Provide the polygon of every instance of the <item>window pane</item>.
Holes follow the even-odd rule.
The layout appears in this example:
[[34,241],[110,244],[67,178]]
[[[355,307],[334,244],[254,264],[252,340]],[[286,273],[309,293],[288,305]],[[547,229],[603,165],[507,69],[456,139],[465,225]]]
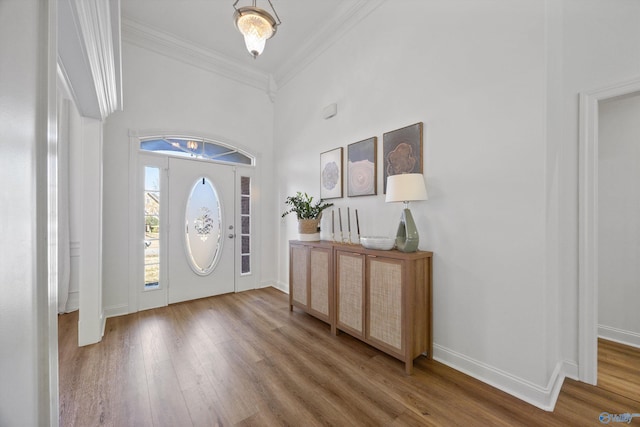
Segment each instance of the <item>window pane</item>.
[[160,281],[160,266],[159,262],[160,246],[159,234],[160,220],[160,168],[157,167],[145,166],[144,189],[143,195],[144,199],[144,285],[146,289],[159,287]]
[[145,215],[159,215],[160,196],[160,192],[150,191],[145,191]]
[[144,140],[140,141],[140,150],[147,151],[173,156],[184,157],[192,157],[217,161],[247,165],[254,165],[254,159],[247,155],[241,153],[235,148],[213,141],[208,141],[201,139],[195,140],[195,139],[175,137],[177,138],[157,138]]
[[207,178],[201,178],[195,182],[186,205],[185,214],[186,227],[185,232],[187,257],[192,268],[197,274],[207,275],[212,272],[219,258],[222,232],[222,214],[218,194],[212,182]]
[[248,177],[241,177],[241,195],[246,196],[250,195],[250,178]]
[[248,255],[243,255],[242,258],[242,267],[241,271],[243,274],[246,273],[250,273],[250,256]]
[[154,287],[159,285],[159,264],[154,264],[150,265],[145,265],[145,287]]
[[241,200],[241,214],[244,215],[249,215],[250,213],[250,199],[247,197],[242,197]]
[[159,168],[155,167],[150,167],[146,166],[145,169],[145,185],[144,183],[145,190],[152,191],[159,191],[159,183],[160,181]]
[[251,181],[251,177],[240,176],[241,218],[241,274],[247,274],[251,273],[250,265],[251,263],[251,211],[251,200],[250,195]]

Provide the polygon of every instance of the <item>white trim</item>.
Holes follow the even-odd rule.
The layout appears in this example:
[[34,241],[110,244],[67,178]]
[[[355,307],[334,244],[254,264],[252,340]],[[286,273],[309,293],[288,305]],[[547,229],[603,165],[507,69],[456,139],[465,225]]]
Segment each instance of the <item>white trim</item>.
[[275,288],[287,294],[289,294],[289,284],[281,281],[276,281],[272,282],[261,282],[262,287],[268,287],[270,286]]
[[[139,293],[136,284],[138,281],[138,266],[141,261],[137,252],[137,247],[136,236],[138,236],[140,226],[137,220],[134,221],[130,220],[128,226],[129,243],[128,248],[129,272],[128,293],[129,291],[128,306],[128,313],[133,313],[137,311],[139,303],[138,298]],[[139,167],[138,162],[139,144],[138,139],[130,135],[129,138],[129,194],[128,198],[129,202],[129,218],[139,218],[139,207],[138,194],[140,193],[139,186],[140,186],[138,174]]]
[[[120,50],[120,34],[111,31],[115,28],[117,32],[119,25],[119,1],[114,5],[102,0],[76,0],[73,4],[76,13],[84,44],[84,48],[93,79],[101,116],[103,120],[112,113],[122,108],[122,91],[120,78],[120,57],[116,55]],[[118,15],[112,17],[112,13]]]
[[81,207],[79,233],[80,231],[79,288],[79,300],[78,345],[82,346],[96,343],[101,340],[104,328],[104,319],[102,303],[102,199],[102,151],[103,147],[102,122],[98,120],[89,118],[82,118],[82,152],[81,157],[82,163],[81,174],[83,178],[80,191]]
[[104,311],[104,315],[105,319],[108,318],[129,314],[129,306],[125,304],[120,305],[105,307]]
[[578,366],[578,364],[574,361],[565,360],[563,363],[563,371],[566,378],[569,378],[574,380],[579,381]]
[[[46,127],[47,152],[46,152],[48,176],[46,177],[47,187],[47,238],[49,242],[47,250],[47,304],[46,308],[48,316],[44,323],[49,327],[45,333],[47,350],[43,349],[37,353],[41,354],[48,350],[47,358],[48,366],[38,370],[46,379],[47,387],[42,387],[38,391],[39,409],[39,421],[53,427],[59,426],[59,382],[58,317],[58,301],[59,275],[58,266],[59,246],[58,242],[59,236],[58,224],[59,218],[59,196],[60,192],[58,179],[59,169],[58,102],[57,91],[58,5],[56,1],[48,1],[46,5],[46,13],[41,13],[42,21],[46,21],[46,76],[38,83],[45,83],[46,93]],[[47,411],[40,411],[41,405],[49,404]],[[41,299],[42,293],[36,291],[35,295]],[[39,266],[38,271],[43,272],[44,268]],[[43,309],[40,304],[36,304],[39,309]],[[36,159],[36,166],[40,163]],[[41,40],[45,37],[43,33]]]
[[580,380],[593,385],[597,383],[597,332],[598,258],[598,142],[598,110],[599,102],[605,100],[633,93],[640,91],[640,76],[634,79],[614,84],[595,90],[580,93],[579,140],[579,195],[578,290],[578,367]]
[[361,21],[386,1],[384,0],[359,0],[354,4],[348,4],[346,1],[338,6],[339,9],[332,19],[321,29],[305,43],[301,44],[296,51],[292,52],[277,70],[273,73],[275,82],[278,88],[281,88],[325,51],[340,39]]
[[65,311],[67,313],[73,312],[78,310],[79,308],[79,292],[77,291],[71,291],[69,293]]
[[131,44],[183,62],[214,73],[224,77],[269,93],[269,75],[246,66],[223,55],[175,36],[167,32],[152,28],[128,18],[122,18],[122,32],[124,41]]
[[636,332],[624,330],[616,328],[603,325],[598,325],[598,337],[607,340],[612,341],[629,346],[640,348],[640,334]]
[[122,35],[125,42],[192,65],[230,79],[264,91],[273,102],[277,88],[280,88],[348,32],[363,19],[385,2],[385,0],[359,0],[353,4],[344,3],[339,5],[335,14],[322,29],[288,56],[286,60],[271,74],[255,70],[218,52],[203,47],[156,28],[152,28],[129,18],[122,18]]
[[501,390],[546,411],[553,411],[565,377],[562,363],[557,363],[547,385],[543,387],[491,366],[434,343],[433,350],[433,358],[439,362]]

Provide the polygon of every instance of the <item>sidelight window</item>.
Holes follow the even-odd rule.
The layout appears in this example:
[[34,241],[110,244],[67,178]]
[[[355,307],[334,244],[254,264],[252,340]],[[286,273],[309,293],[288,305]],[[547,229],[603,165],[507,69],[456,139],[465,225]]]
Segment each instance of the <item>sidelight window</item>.
[[251,181],[250,177],[241,176],[240,180],[241,214],[240,216],[241,220],[241,274],[247,274],[251,273],[251,202]]
[[145,166],[144,189],[143,195],[144,199],[144,279],[145,289],[153,289],[159,287],[160,283],[160,252],[161,248],[160,233],[160,208],[161,204],[160,193],[160,168],[157,167]]

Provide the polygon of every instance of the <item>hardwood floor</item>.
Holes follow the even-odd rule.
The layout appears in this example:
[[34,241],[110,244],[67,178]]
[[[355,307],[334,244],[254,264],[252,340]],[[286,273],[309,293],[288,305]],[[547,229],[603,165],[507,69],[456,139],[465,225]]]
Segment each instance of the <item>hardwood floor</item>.
[[[625,396],[634,397],[636,401],[640,401],[640,349],[627,346],[610,341],[598,339],[598,386],[605,390]],[[635,412],[640,414],[640,405],[637,405]]]
[[332,337],[328,325],[298,311],[289,312],[287,295],[271,288],[186,302],[107,320],[105,335],[101,344],[77,348],[77,313],[59,316],[60,388],[60,426],[273,426],[330,426],[575,426],[602,425],[597,418],[603,410],[611,413],[640,412],[639,352],[622,350],[601,343],[601,388],[566,379],[554,413],[545,412],[435,361],[422,358],[416,359],[413,376],[405,376],[402,363],[344,334]]

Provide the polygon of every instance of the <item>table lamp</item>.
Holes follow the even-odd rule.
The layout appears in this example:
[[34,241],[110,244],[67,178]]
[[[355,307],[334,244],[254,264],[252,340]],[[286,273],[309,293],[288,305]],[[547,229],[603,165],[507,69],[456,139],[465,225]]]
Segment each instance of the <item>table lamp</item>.
[[410,201],[416,201],[427,200],[428,198],[423,174],[414,173],[393,175],[387,177],[386,202],[403,202],[404,206],[397,232],[396,239],[396,245],[397,249],[403,252],[414,252],[418,249],[419,239],[417,228],[408,205]]

